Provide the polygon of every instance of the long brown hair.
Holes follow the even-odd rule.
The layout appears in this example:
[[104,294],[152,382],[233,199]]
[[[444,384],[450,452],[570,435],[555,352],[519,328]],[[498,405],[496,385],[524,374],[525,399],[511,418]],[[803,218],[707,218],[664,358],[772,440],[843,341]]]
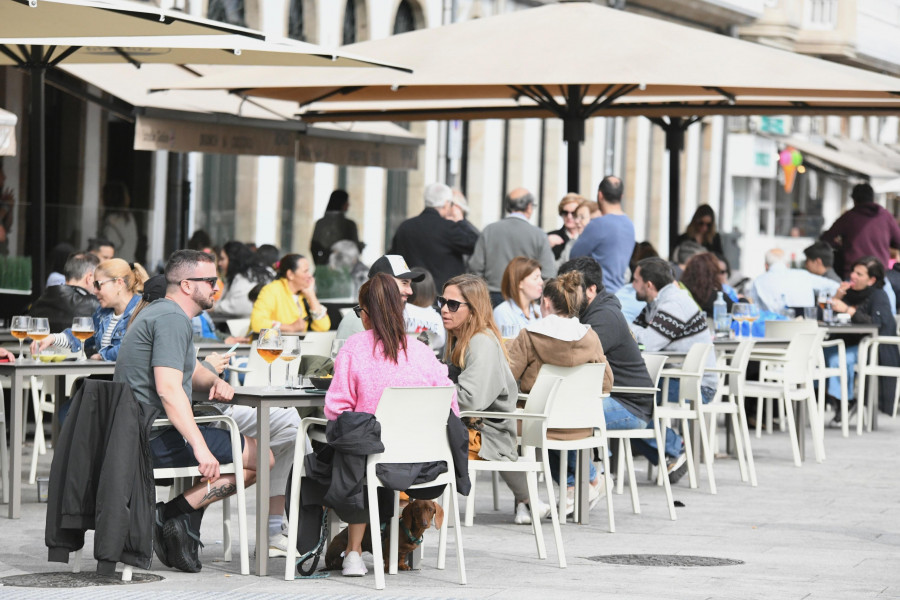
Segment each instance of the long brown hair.
[[583,276],[577,271],[570,271],[550,280],[544,285],[543,296],[549,300],[557,314],[564,317],[578,316],[584,300]]
[[541,265],[537,260],[522,256],[517,256],[511,260],[504,271],[501,283],[501,293],[504,299],[511,301],[521,308],[527,320],[530,319],[531,308],[537,308],[537,301],[528,304],[523,304],[521,299],[519,287],[520,283],[527,277],[536,270],[540,270]]
[[713,209],[707,204],[702,204],[697,209],[692,217],[691,221],[687,228],[686,235],[695,241],[700,229],[700,222],[705,216],[711,219],[710,225],[706,229],[700,243],[705,246],[711,244],[717,232],[716,228],[715,213]]
[[488,289],[484,280],[478,276],[470,274],[462,274],[452,278],[445,283],[443,290],[452,285],[459,289],[469,311],[469,316],[456,331],[447,330],[447,341],[445,349],[445,359],[449,359],[453,364],[461,368],[465,368],[465,354],[472,337],[479,333],[489,333],[493,335],[508,361],[508,356],[504,344],[500,342],[501,336],[493,317],[493,313]]
[[714,254],[707,252],[692,256],[686,263],[681,281],[690,292],[697,304],[702,306],[709,301],[714,292],[723,290],[718,278],[719,264]]
[[401,348],[405,353],[407,349],[407,337],[405,329],[405,321],[403,317],[403,303],[395,280],[390,276],[384,273],[377,273],[359,288],[359,303],[361,307],[367,314],[375,336],[376,342],[381,341],[384,353],[393,363],[398,363],[398,355]]

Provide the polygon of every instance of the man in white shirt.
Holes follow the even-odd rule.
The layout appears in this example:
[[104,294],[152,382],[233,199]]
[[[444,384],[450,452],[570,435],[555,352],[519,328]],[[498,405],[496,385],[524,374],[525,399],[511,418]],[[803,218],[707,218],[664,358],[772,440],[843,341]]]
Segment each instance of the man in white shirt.
[[788,267],[788,259],[783,250],[775,248],[765,254],[766,272],[755,279],[750,290],[750,298],[764,310],[779,312],[786,307],[811,307],[816,305],[816,292],[824,291],[830,295],[834,294],[838,287],[838,283],[825,277],[815,275],[804,269],[793,269]]
[[[446,343],[446,333],[440,316],[435,310],[414,305],[407,302],[412,293],[411,282],[424,280],[425,274],[416,274],[411,271],[403,257],[399,255],[384,255],[374,262],[368,273],[369,279],[377,273],[385,273],[392,276],[397,283],[404,305],[404,316],[407,333],[413,335],[427,334],[428,344],[435,349],[441,349]],[[336,333],[336,339],[344,340],[354,334],[364,330],[361,320],[352,311],[347,313],[342,319]]]

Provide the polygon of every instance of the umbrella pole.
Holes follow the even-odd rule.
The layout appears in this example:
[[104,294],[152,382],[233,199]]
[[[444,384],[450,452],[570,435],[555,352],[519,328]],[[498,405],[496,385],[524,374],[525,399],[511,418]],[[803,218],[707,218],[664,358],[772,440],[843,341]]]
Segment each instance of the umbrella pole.
[[564,140],[567,146],[567,178],[568,186],[567,191],[571,193],[579,193],[580,183],[580,145],[584,138],[585,122],[583,118],[576,116],[574,117],[567,117],[564,121]]
[[669,246],[678,237],[680,228],[680,179],[681,153],[684,142],[684,128],[681,127],[680,118],[673,118],[666,130],[666,146],[669,153]]
[[[37,61],[29,67],[31,91],[30,96],[31,113],[29,119],[29,192],[30,200],[27,213],[27,219],[32,259],[32,291],[35,297],[40,295],[44,289],[46,242],[45,181],[45,86],[46,66]],[[40,56],[42,47],[33,47],[34,56]]]

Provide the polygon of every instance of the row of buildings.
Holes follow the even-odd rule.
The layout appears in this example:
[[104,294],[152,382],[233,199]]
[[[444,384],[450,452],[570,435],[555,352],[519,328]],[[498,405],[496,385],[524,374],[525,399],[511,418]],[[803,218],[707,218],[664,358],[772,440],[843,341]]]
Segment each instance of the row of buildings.
[[[350,217],[357,221],[366,246],[362,261],[369,263],[383,252],[400,221],[421,211],[423,186],[438,179],[463,189],[472,208],[470,219],[479,227],[501,218],[504,191],[521,185],[534,191],[542,203],[534,222],[547,230],[559,227],[556,204],[569,190],[592,198],[604,174],[619,174],[626,184],[625,209],[635,222],[637,239],[650,241],[664,256],[669,251],[668,174],[664,132],[643,117],[589,119],[585,129],[579,190],[568,189],[561,121],[550,119],[489,120],[400,124],[383,139],[406,140],[416,153],[415,168],[343,166],[341,151],[288,156],[259,156],[237,153],[134,149],[141,132],[132,103],[108,92],[98,80],[86,82],[71,71],[54,74],[47,92],[48,248],[61,241],[77,246],[127,219],[123,255],[154,266],[198,229],[207,230],[218,244],[234,238],[306,253],[315,220],[322,215],[331,190],[340,187],[351,193]],[[797,254],[849,206],[849,188],[863,179],[875,184],[879,201],[898,215],[900,151],[898,117],[822,117],[706,117],[688,129],[682,161],[680,227],[684,227],[698,204],[712,205],[734,267],[751,276],[762,271],[764,250],[777,245]],[[900,77],[900,0],[607,0],[604,5]],[[330,47],[538,6],[550,0],[157,0],[156,4]],[[8,240],[9,254],[27,255],[35,251],[25,238],[27,159],[21,141],[27,139],[27,75],[12,68],[0,68],[0,107],[19,115],[19,156],[2,158],[2,170],[18,204]],[[802,151],[805,169],[790,192],[785,191],[777,153],[789,145]],[[355,132],[341,126],[321,142],[375,139],[367,130]],[[327,155],[330,162],[308,162]],[[103,193],[124,188],[127,194]],[[241,116],[229,122],[239,127]]]

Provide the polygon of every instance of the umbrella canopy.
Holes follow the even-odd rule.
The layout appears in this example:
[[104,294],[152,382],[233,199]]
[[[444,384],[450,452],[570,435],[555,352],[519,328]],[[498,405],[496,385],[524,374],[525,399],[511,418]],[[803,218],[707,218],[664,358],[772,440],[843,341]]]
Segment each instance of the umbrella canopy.
[[263,39],[264,33],[207,19],[199,18],[181,12],[164,10],[147,4],[123,0],[0,0],[0,37],[69,37],[73,35],[86,36],[106,36],[113,32],[126,31],[135,35],[193,35],[240,34]]
[[[579,144],[584,138],[584,121],[592,116],[645,115],[666,129],[671,161],[670,178],[678,178],[677,165],[685,128],[699,116],[714,114],[900,114],[900,79],[593,4],[566,2],[402,34],[345,47],[380,60],[402,60],[414,70],[412,74],[356,70],[255,69],[234,71],[227,76],[196,81],[192,87],[236,90],[246,95],[297,101],[305,120],[398,120],[550,117],[563,119],[568,150],[569,189],[578,191]],[[670,181],[671,224],[673,235],[678,235],[678,181]]]
[[16,152],[16,147],[15,126],[17,122],[16,115],[0,108],[0,156],[14,156]]

